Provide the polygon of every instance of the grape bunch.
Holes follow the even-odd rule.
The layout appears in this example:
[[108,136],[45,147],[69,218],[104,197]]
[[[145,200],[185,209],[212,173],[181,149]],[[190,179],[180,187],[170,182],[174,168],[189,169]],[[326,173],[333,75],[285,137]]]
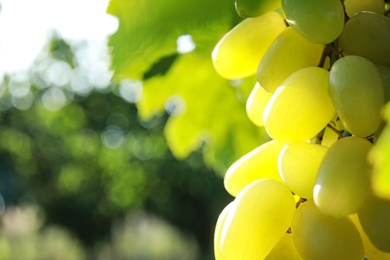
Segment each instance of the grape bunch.
[[386,125],[382,116],[385,106],[390,100],[390,31],[389,4],[381,0],[255,0],[236,0],[236,11],[244,19],[221,38],[212,52],[213,65],[219,75],[229,80],[257,75],[257,80],[246,104],[247,115],[255,125],[265,128],[270,140],[243,156],[230,166],[224,177],[224,187],[235,198],[220,214],[216,224],[214,239],[215,259],[220,260],[262,259],[271,260],[295,259],[314,260],[381,260],[390,259],[390,199],[380,196],[372,184],[373,168],[371,159],[377,141]]

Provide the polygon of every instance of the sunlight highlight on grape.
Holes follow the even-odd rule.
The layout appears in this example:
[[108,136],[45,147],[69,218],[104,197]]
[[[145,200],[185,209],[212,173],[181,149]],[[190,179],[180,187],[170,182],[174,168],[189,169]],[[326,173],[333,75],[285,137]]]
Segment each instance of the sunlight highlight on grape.
[[[388,260],[390,251],[390,200],[387,169],[389,129],[390,107],[385,105],[390,99],[390,18],[385,16],[385,6],[383,1],[339,0],[314,1],[310,0],[281,0],[284,21],[290,25],[280,30],[270,44],[267,35],[262,41],[269,46],[257,57],[257,79],[246,102],[246,114],[252,123],[266,131],[271,140],[263,143],[234,162],[226,171],[224,181],[226,191],[236,198],[224,220],[222,227],[219,221],[215,230],[220,237],[214,246],[219,259],[243,259],[364,260]],[[222,38],[213,51],[214,68],[222,77],[243,78],[252,74],[241,71],[249,63],[254,63],[254,55],[240,54],[243,46],[252,46],[258,41],[245,27],[249,20],[244,20]],[[236,10],[242,17],[253,16],[260,20],[267,21],[272,13],[260,14],[258,3],[247,0],[236,0]],[[292,195],[296,210],[279,204]],[[280,218],[287,214],[294,217],[283,220],[283,229],[274,225],[275,218]],[[273,27],[260,22],[255,29],[261,32]],[[231,61],[231,67],[223,67]]]

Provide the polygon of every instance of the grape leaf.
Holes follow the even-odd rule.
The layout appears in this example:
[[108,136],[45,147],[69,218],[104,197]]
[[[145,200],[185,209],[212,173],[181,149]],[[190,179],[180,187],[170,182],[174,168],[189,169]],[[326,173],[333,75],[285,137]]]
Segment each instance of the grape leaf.
[[164,57],[176,52],[176,41],[179,36],[186,34],[206,33],[216,24],[224,26],[225,31],[237,20],[234,9],[234,0],[225,1],[221,0],[197,0],[186,1],[172,0],[157,1],[151,0],[133,0],[131,1],[111,0],[107,12],[118,17],[120,24],[117,32],[110,37],[108,45],[113,47],[112,56],[112,64],[115,70],[115,74],[124,77],[140,78],[143,73],[148,70],[153,63],[160,58]]
[[[203,147],[206,162],[222,172],[237,158],[266,140],[264,131],[255,127],[249,120],[245,113],[245,100],[255,81],[254,77],[246,79],[241,87],[231,86],[228,82],[217,75],[214,71],[210,60],[195,54],[186,54],[180,56],[177,62],[165,76],[153,78],[144,82],[143,97],[138,104],[139,114],[141,118],[147,119],[160,112],[169,106],[175,106],[175,101],[177,111],[173,110],[165,128],[165,134],[169,147],[177,158],[184,158],[193,151]],[[237,94],[245,98],[238,99]]]
[[[177,158],[185,158],[193,151],[203,149],[206,163],[222,173],[232,162],[262,143],[268,138],[264,130],[256,127],[250,122],[245,113],[245,102],[256,81],[255,77],[243,79],[239,87],[234,87],[226,80],[217,75],[211,63],[211,53],[218,40],[235,24],[240,20],[234,9],[234,0],[225,1],[219,0],[212,1],[204,0],[181,1],[177,0],[153,1],[148,0],[136,1],[127,1],[111,0],[108,12],[118,17],[120,22],[119,30],[109,38],[109,42],[112,52],[112,64],[115,79],[132,79],[143,80],[143,90],[142,97],[137,103],[138,112],[141,119],[146,121],[156,115],[166,111],[172,113],[165,127],[165,135],[170,149]],[[184,54],[177,54],[176,38],[184,34],[190,34],[196,45],[195,51]]]

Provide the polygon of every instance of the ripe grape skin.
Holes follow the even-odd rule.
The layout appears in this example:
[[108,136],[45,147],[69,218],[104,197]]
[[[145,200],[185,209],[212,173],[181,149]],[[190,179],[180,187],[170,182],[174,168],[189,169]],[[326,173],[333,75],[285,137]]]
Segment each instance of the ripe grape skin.
[[256,180],[264,178],[270,178],[283,183],[283,180],[280,178],[277,161],[280,152],[283,148],[283,144],[273,140],[271,140],[261,145],[250,152],[243,156],[230,166],[225,175],[224,180],[225,189],[233,196],[236,197],[243,188],[250,183]]
[[317,66],[320,60],[324,45],[320,44],[315,44],[308,41],[296,32],[290,27],[288,27],[277,37],[265,54],[260,62],[257,74],[258,81],[262,86],[265,89],[269,92],[273,93],[288,76],[295,71],[308,67]]
[[375,12],[375,13],[383,15],[385,11],[385,7],[384,2],[383,0],[368,0],[370,1],[364,0],[345,0],[344,3],[345,9],[348,16],[350,17],[359,12],[364,11],[368,11]]
[[365,257],[370,260],[372,259],[375,260],[389,260],[390,258],[390,253],[385,252],[381,251],[374,246],[368,237],[360,223],[357,213],[353,213],[355,214],[350,214],[349,217],[353,222],[355,225],[358,231],[361,236],[363,242],[365,253]]
[[387,66],[390,66],[390,22],[390,18],[383,15],[376,14],[371,12],[361,12],[352,16],[345,24],[343,31],[338,39],[339,47],[343,51],[345,55],[356,55],[364,57],[376,64]]
[[257,82],[254,87],[249,96],[246,103],[246,109],[247,115],[251,122],[260,127],[264,126],[263,117],[263,115],[265,107],[272,95],[273,94],[268,92]]
[[342,58],[336,61],[331,68],[329,76],[329,93],[335,107],[338,115],[343,123],[347,131],[358,136],[365,137],[374,133],[378,128],[381,122],[381,110],[384,104],[384,93],[383,84],[380,73],[374,64],[367,59],[354,55],[350,55]]
[[358,231],[350,219],[346,217],[340,218],[332,218],[321,213],[315,205],[312,200],[308,200],[297,209],[292,222],[291,227],[294,243],[298,251],[304,260],[358,260],[363,259],[364,251],[362,241],[358,232]]
[[313,190],[319,166],[327,150],[327,147],[321,145],[304,142],[297,143],[286,144],[285,146],[279,155],[278,161],[279,171],[282,178],[293,193],[303,198],[310,199],[313,197]]
[[223,260],[220,246],[220,240],[222,229],[224,225],[226,218],[227,215],[229,211],[232,206],[233,202],[231,202],[222,210],[217,220],[214,233],[214,252],[215,260]]
[[257,68],[260,61],[266,51],[274,40],[286,27],[283,16],[276,12],[270,12],[261,16],[253,18],[248,18],[237,25],[222,37],[215,47],[212,53],[212,62],[217,73],[224,78],[229,79],[238,79],[256,74]]
[[245,18],[250,17],[254,17],[259,16],[267,12],[280,8],[280,1],[276,0],[264,0],[260,2],[261,1],[255,0],[236,0],[235,3],[235,7],[238,14],[240,16]]
[[365,232],[374,246],[380,250],[384,252],[390,253],[390,201],[378,198],[374,196],[370,196],[362,207],[359,209],[358,214],[359,220]]
[[308,40],[314,43],[326,44],[334,41],[340,34],[343,28],[344,22],[344,11],[340,0],[323,0],[319,1],[307,0],[282,0],[282,9],[286,19],[290,26]]
[[309,140],[322,130],[335,115],[335,109],[328,93],[328,82],[329,72],[323,68],[313,67],[309,67],[297,71],[293,73],[284,80],[280,87],[278,87],[266,106],[263,117],[265,128],[269,136],[273,139],[283,143]]
[[224,260],[250,259],[264,259],[283,236],[290,226],[295,209],[295,204],[293,196],[289,189],[283,183],[270,179],[263,179],[252,182],[248,185],[239,193],[234,202],[227,215],[221,235],[221,240],[220,242],[222,255]]
[[324,157],[319,168],[313,192],[313,198],[316,205],[322,213],[334,217],[344,217],[351,213],[355,212],[362,206],[370,191],[371,167],[368,162],[368,154],[373,145],[365,139],[353,136],[349,136],[339,140],[329,148]]
[[281,260],[285,259],[292,260],[302,260],[302,258],[297,251],[294,244],[293,239],[291,234],[287,233],[285,233],[281,240],[277,243],[270,253],[265,259],[266,260]]

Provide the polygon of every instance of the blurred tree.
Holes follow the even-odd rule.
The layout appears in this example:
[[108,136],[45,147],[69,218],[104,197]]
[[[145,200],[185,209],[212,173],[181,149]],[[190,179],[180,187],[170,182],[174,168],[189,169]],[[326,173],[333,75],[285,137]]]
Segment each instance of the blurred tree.
[[54,37],[49,45],[48,50],[30,71],[20,74],[7,76],[2,83],[0,101],[2,113],[0,115],[0,191],[7,205],[32,202],[41,206],[44,212],[46,225],[56,224],[65,227],[74,233],[90,250],[100,241],[109,240],[113,221],[118,218],[122,218],[130,211],[145,210],[165,219],[185,232],[194,236],[201,250],[202,259],[212,258],[212,243],[213,229],[218,213],[231,198],[223,191],[223,184],[215,172],[205,166],[201,151],[195,151],[184,160],[178,162],[167,147],[163,132],[168,116],[165,112],[150,118],[146,121],[139,120],[136,106],[129,101],[137,94],[136,89],[139,82],[125,81],[118,84],[113,82],[104,89],[92,88],[86,93],[78,93],[74,90],[75,78],[80,77],[79,71],[80,61],[75,57],[73,48],[62,39]]

